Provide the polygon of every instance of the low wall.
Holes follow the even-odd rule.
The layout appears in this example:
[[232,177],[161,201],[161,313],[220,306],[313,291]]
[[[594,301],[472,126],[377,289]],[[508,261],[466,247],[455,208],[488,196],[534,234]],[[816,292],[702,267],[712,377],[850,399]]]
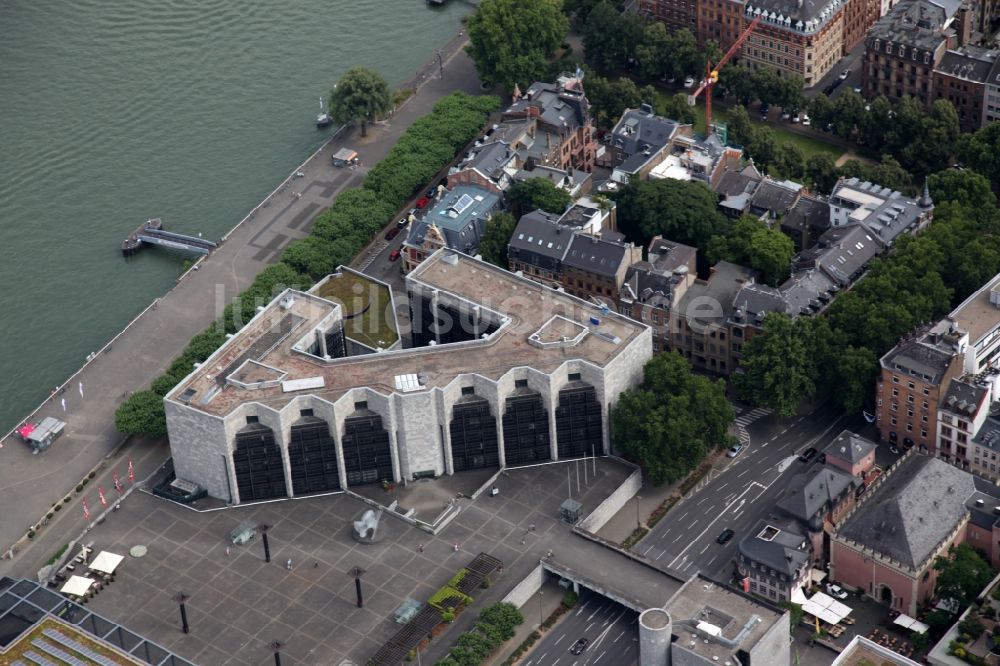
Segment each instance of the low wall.
[[637,467],[633,471],[618,488],[607,497],[591,512],[585,518],[579,522],[578,527],[589,532],[597,532],[614,516],[618,513],[633,496],[638,492],[642,485],[642,478],[641,469]]
[[544,567],[540,564],[534,569],[505,596],[501,601],[513,604],[519,607],[523,606],[540,588],[544,582],[545,578]]

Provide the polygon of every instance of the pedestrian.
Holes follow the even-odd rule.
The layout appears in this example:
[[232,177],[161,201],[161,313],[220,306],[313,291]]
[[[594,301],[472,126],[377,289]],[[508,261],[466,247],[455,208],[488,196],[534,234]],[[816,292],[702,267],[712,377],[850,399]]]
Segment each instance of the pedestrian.
[[424,546],[422,543],[418,545],[418,552],[423,553],[424,551]]
[[292,571],[292,562],[291,558],[288,558],[286,562],[286,569],[290,571],[291,569]]
[[318,561],[314,561],[314,568],[318,568],[319,566],[319,565]]
[[457,553],[459,549],[459,545],[457,541],[455,542],[453,542],[453,550]]
[[227,557],[230,556],[231,550],[229,546],[228,545],[225,549],[225,553]]

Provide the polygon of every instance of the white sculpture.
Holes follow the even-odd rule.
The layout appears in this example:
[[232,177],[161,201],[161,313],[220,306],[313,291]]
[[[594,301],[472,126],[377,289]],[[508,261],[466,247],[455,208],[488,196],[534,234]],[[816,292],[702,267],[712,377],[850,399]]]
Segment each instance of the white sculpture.
[[369,508],[362,516],[360,520],[354,521],[354,536],[356,540],[366,543],[373,543],[377,540],[376,535],[381,513],[381,509],[377,512]]

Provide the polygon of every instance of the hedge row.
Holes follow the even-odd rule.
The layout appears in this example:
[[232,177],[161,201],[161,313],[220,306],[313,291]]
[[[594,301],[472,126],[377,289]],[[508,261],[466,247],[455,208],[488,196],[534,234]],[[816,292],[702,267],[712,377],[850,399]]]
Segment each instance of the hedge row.
[[199,363],[203,361],[222,345],[228,333],[234,333],[253,317],[258,306],[266,304],[285,288],[305,288],[342,265],[348,264],[392,219],[402,204],[454,158],[457,152],[477,136],[489,114],[499,108],[499,97],[475,97],[459,91],[440,100],[431,113],[414,122],[387,157],[370,171],[362,187],[341,192],[330,208],[317,216],[311,235],[290,245],[285,251],[280,262],[263,270],[248,288],[226,307],[221,319],[193,338],[184,351],[161,376],[153,381],[150,389],[132,394],[116,410],[116,428],[124,434],[166,435],[166,423],[162,398]]
[[523,623],[524,619],[519,609],[511,603],[500,602],[487,607],[481,612],[473,629],[459,636],[449,653],[445,658],[437,662],[437,666],[479,666],[503,643],[515,635],[517,626]]

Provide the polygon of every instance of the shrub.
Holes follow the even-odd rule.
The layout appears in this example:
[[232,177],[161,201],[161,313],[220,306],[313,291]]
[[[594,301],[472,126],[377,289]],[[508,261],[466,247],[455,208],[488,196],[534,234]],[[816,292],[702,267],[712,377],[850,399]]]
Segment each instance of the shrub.
[[29,539],[33,539],[36,533],[34,530],[29,530],[27,533],[27,538]]
[[89,471],[88,477],[89,479],[93,479],[95,477],[96,473],[95,471],[91,471],[90,473]]
[[67,504],[71,501],[71,497],[67,497],[63,499],[63,504]]
[[56,512],[60,511],[62,506],[61,504],[57,504],[54,508],[55,513]]
[[443,621],[447,623],[451,623],[455,618],[455,613],[450,611],[444,611],[441,615]]
[[78,493],[82,492],[83,488],[83,483],[79,484],[75,487],[75,491]]
[[57,550],[55,554],[46,562],[46,565],[51,565],[55,563],[63,554],[68,548],[69,544],[67,543]]
[[50,511],[46,515],[46,519],[52,520],[51,519],[53,518],[54,514],[54,513]]
[[571,609],[577,604],[578,600],[578,596],[576,592],[570,590],[565,593],[563,597],[561,602],[563,607],[567,609]]

